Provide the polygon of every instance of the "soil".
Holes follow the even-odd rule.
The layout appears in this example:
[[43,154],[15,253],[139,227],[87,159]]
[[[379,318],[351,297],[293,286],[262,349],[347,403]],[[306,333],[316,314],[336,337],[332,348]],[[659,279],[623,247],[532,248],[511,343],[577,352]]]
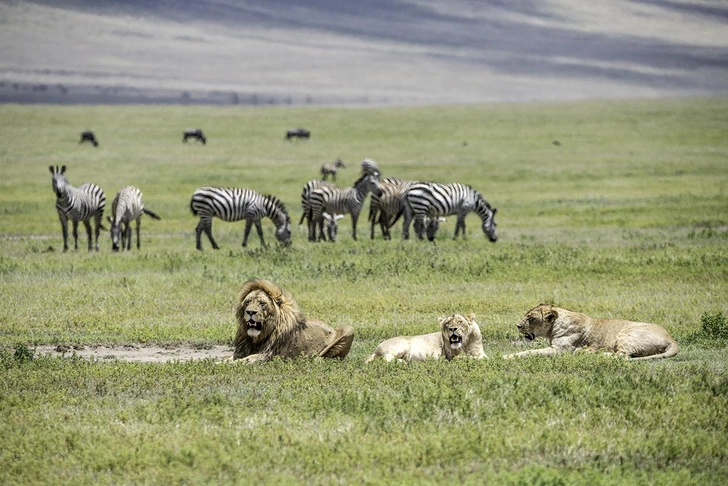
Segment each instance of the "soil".
[[220,361],[232,356],[232,348],[228,346],[213,346],[208,348],[188,347],[184,346],[178,347],[168,347],[137,345],[109,346],[81,346],[75,347],[61,345],[57,346],[39,346],[35,348],[36,355],[48,355],[56,357],[67,357],[76,356],[82,358],[105,362],[116,360],[130,362],[147,362],[162,363],[175,361],[182,362],[192,360],[210,359]]

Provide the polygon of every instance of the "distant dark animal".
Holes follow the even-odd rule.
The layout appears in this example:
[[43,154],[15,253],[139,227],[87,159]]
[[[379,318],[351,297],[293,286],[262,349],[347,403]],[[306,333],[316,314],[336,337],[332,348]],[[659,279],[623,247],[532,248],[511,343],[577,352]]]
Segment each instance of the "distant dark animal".
[[140,249],[140,227],[142,215],[145,213],[154,219],[161,219],[156,213],[144,207],[141,191],[137,187],[131,186],[127,186],[119,191],[116,195],[112,203],[112,217],[107,218],[111,226],[110,230],[112,242],[112,251],[119,251],[120,243],[122,250],[130,250],[131,246],[132,235],[131,222],[136,221],[137,249]]
[[214,250],[220,249],[213,238],[211,230],[213,217],[230,222],[245,219],[246,224],[242,246],[246,247],[252,226],[255,225],[261,244],[265,246],[261,222],[262,217],[268,217],[273,221],[276,227],[275,237],[283,246],[288,246],[291,242],[290,219],[285,207],[282,202],[272,195],[262,195],[255,191],[249,189],[216,187],[202,187],[195,191],[191,200],[190,207],[193,215],[199,216],[200,220],[196,228],[196,248],[202,251],[201,240],[201,235],[204,230]]
[[561,146],[561,143],[557,140],[555,140],[551,143],[556,146]]
[[286,136],[286,140],[289,140],[293,138],[299,138],[299,139],[303,138],[308,139],[310,138],[310,131],[303,128],[297,127],[299,128],[291,129],[287,130]]
[[88,130],[82,132],[79,144],[86,142],[90,142],[94,147],[98,147],[99,144],[97,139],[92,131]]
[[330,174],[332,178],[332,182],[336,180],[336,175],[339,168],[346,168],[343,162],[339,157],[335,161],[329,164],[323,164],[320,170],[323,179],[325,182]]
[[100,229],[105,229],[102,225],[102,219],[105,206],[105,194],[98,185],[90,183],[83,184],[77,188],[69,184],[64,174],[67,166],[63,165],[61,168],[50,166],[49,168],[52,175],[52,187],[56,197],[56,208],[62,229],[64,244],[64,252],[68,251],[68,232],[67,223],[70,218],[73,226],[74,248],[78,250],[78,223],[82,221],[87,231],[89,252],[94,249],[94,242],[92,238],[90,220],[94,218],[95,228],[95,251],[99,250],[98,240]]
[[206,138],[203,133],[201,129],[196,128],[194,129],[188,129],[183,132],[183,142],[187,142],[187,139],[190,138],[196,139],[196,140],[201,142],[204,146],[206,143]]

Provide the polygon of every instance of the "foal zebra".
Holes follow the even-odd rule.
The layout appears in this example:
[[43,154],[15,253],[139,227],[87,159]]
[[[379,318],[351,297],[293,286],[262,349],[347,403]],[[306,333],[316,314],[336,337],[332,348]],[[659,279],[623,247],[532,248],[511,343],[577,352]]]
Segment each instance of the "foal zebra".
[[[455,231],[455,239],[461,230],[465,236],[465,217],[471,211],[475,211],[481,218],[483,231],[491,242],[497,242],[495,216],[497,209],[492,207],[481,194],[469,186],[457,183],[447,184],[426,182],[414,184],[407,193],[407,206],[403,228],[403,239],[409,239],[409,226],[413,219],[415,220],[415,228],[418,238],[422,239],[425,228],[425,217],[437,217],[457,214],[457,221]],[[434,232],[432,238],[428,233],[428,239],[434,239]]]
[[[105,229],[102,224],[103,213],[105,206],[105,194],[98,185],[91,183],[86,183],[76,188],[69,183],[64,174],[66,169],[65,164],[61,168],[49,166],[49,170],[52,175],[52,187],[56,197],[56,208],[62,229],[64,244],[63,252],[68,251],[68,219],[71,219],[73,227],[74,249],[78,250],[78,223],[82,221],[87,231],[89,252],[94,249],[99,252],[98,238],[101,229]],[[92,241],[90,221],[93,217],[95,228],[95,242]]]
[[353,187],[341,188],[320,185],[312,190],[309,197],[310,208],[309,229],[309,241],[316,241],[316,229],[318,225],[323,237],[323,213],[326,212],[332,215],[337,214],[351,214],[352,220],[352,236],[356,241],[356,226],[360,212],[367,194],[379,185],[379,173],[375,172],[371,174],[364,173],[354,182]]
[[299,226],[308,218],[308,223],[310,223],[312,216],[310,202],[310,193],[316,188],[320,186],[332,188],[336,187],[334,184],[320,180],[316,179],[307,182],[304,186],[301,195],[302,216],[299,222]]
[[326,181],[328,176],[331,175],[332,181],[336,181],[336,175],[339,168],[345,168],[343,161],[338,157],[333,163],[327,164],[323,164],[321,167],[320,172],[322,176],[322,180]]
[[142,199],[142,193],[136,186],[127,186],[119,191],[112,202],[112,216],[107,218],[111,225],[110,230],[112,242],[112,250],[117,253],[121,242],[121,249],[129,251],[131,247],[132,234],[131,225],[132,220],[136,222],[137,249],[140,249],[140,227],[142,215],[145,213],[154,219],[158,220],[162,219],[156,213],[144,207]]
[[214,250],[219,248],[212,235],[212,218],[217,217],[222,220],[230,222],[245,219],[246,224],[242,246],[246,247],[251,229],[254,224],[262,245],[265,246],[264,238],[260,219],[267,217],[273,221],[276,227],[275,237],[278,241],[287,246],[291,241],[290,218],[282,202],[274,196],[268,195],[262,195],[255,191],[248,189],[216,187],[204,187],[196,190],[192,196],[190,206],[193,215],[199,215],[200,220],[196,228],[196,248],[202,251],[201,240],[201,235],[204,230]]

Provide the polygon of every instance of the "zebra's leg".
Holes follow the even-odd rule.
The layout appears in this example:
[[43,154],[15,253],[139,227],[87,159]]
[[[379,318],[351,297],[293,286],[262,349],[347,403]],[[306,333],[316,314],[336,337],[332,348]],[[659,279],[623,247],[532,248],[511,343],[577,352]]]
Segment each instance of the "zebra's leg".
[[256,220],[255,223],[256,230],[259,237],[260,238],[261,246],[265,247],[266,245],[264,239],[264,237],[262,227],[261,220]]
[[414,230],[417,236],[417,238],[421,240],[424,239],[425,224],[424,223],[424,215],[417,215],[414,219]]
[[403,223],[402,236],[405,240],[409,239],[409,227],[412,221],[413,217],[413,213],[410,208],[406,208],[404,212],[404,218]]
[[136,227],[137,245],[137,249],[140,250],[140,230],[141,220],[141,216],[139,216],[136,220]]
[[74,249],[78,251],[78,221],[76,220],[72,220],[72,234],[74,238]]
[[63,246],[63,252],[68,252],[68,243],[67,245],[68,235],[67,218],[64,214],[59,211],[58,213],[59,219],[62,229],[63,241],[64,245]]
[[100,250],[98,240],[100,235],[100,231],[102,226],[102,222],[103,212],[99,213],[97,212],[94,219],[94,245],[97,252]]
[[126,250],[129,251],[131,250],[132,236],[132,230],[131,223],[130,221],[126,223],[125,233],[126,231]]
[[465,238],[465,216],[461,215],[459,215],[457,221],[455,230],[454,239],[456,239],[460,231],[461,229],[462,231],[463,238]]
[[252,229],[252,221],[248,219],[246,219],[246,223],[244,233],[244,238],[242,244],[243,247],[246,247],[251,229]]
[[83,221],[83,224],[86,230],[88,241],[88,250],[89,252],[93,251],[94,247],[93,244],[92,231],[90,221],[87,219]]
[[357,212],[353,212],[351,213],[352,221],[352,236],[354,241],[358,240],[357,239],[356,229],[359,213]]

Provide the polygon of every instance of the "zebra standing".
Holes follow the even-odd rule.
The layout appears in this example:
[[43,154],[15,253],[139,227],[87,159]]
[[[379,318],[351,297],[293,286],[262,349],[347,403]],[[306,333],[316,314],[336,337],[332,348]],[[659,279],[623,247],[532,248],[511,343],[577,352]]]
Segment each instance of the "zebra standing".
[[127,186],[119,191],[112,202],[112,216],[107,218],[111,225],[110,230],[112,242],[112,250],[116,252],[119,251],[119,245],[121,242],[121,249],[130,250],[131,246],[132,235],[131,222],[136,221],[137,249],[140,249],[140,227],[142,215],[145,213],[154,219],[158,220],[162,219],[156,213],[144,207],[142,199],[142,193],[136,186]]
[[313,190],[319,186],[331,188],[336,188],[334,184],[320,180],[315,179],[307,182],[304,186],[301,196],[302,215],[299,222],[299,226],[308,218],[308,223],[309,225],[312,217],[310,203],[310,195]]
[[370,202],[370,210],[368,219],[371,223],[371,238],[374,239],[375,227],[377,223],[380,225],[384,240],[391,240],[390,229],[404,212],[406,208],[406,197],[408,189],[417,181],[404,180],[393,177],[389,177],[381,181],[379,195],[373,191]]
[[201,240],[201,235],[204,230],[214,250],[219,248],[212,236],[212,218],[217,217],[222,220],[230,222],[245,219],[246,224],[242,246],[246,248],[249,235],[253,224],[255,225],[261,244],[265,246],[264,238],[260,219],[267,217],[273,221],[276,227],[275,235],[277,240],[287,246],[291,242],[290,219],[283,203],[275,197],[270,195],[262,195],[255,191],[248,189],[216,187],[204,187],[196,190],[192,196],[190,206],[193,215],[199,215],[200,220],[196,228],[196,248],[202,251]]
[[456,238],[461,229],[465,235],[465,217],[471,211],[475,211],[481,218],[483,231],[491,242],[497,242],[495,216],[497,209],[493,207],[484,199],[482,195],[471,187],[459,183],[445,184],[426,182],[414,184],[407,193],[407,206],[403,228],[403,238],[407,239],[409,235],[409,226],[414,218],[418,238],[422,239],[426,224],[425,217],[437,217],[457,214],[457,220],[454,237]]
[[[102,224],[103,213],[105,206],[105,194],[98,185],[91,183],[86,183],[76,188],[69,183],[64,174],[66,169],[64,164],[60,169],[51,165],[49,169],[52,176],[52,187],[56,197],[56,208],[62,229],[64,244],[63,252],[68,251],[68,219],[71,219],[73,227],[74,249],[78,250],[78,223],[82,221],[87,231],[89,252],[94,249],[99,252],[98,238],[101,229],[105,229]],[[91,225],[89,221],[94,218],[95,232],[95,241],[92,241]]]
[[320,172],[322,176],[322,180],[326,181],[328,176],[331,175],[332,181],[336,181],[336,175],[339,168],[345,168],[343,161],[338,157],[333,163],[327,164],[323,164],[321,167]]
[[351,214],[352,220],[352,236],[356,241],[356,226],[360,212],[367,194],[378,187],[380,178],[379,173],[375,171],[371,174],[362,173],[358,179],[354,182],[353,187],[343,188],[319,186],[312,190],[309,198],[311,210],[311,217],[309,221],[309,241],[316,241],[316,226],[323,234],[323,213],[336,214]]

